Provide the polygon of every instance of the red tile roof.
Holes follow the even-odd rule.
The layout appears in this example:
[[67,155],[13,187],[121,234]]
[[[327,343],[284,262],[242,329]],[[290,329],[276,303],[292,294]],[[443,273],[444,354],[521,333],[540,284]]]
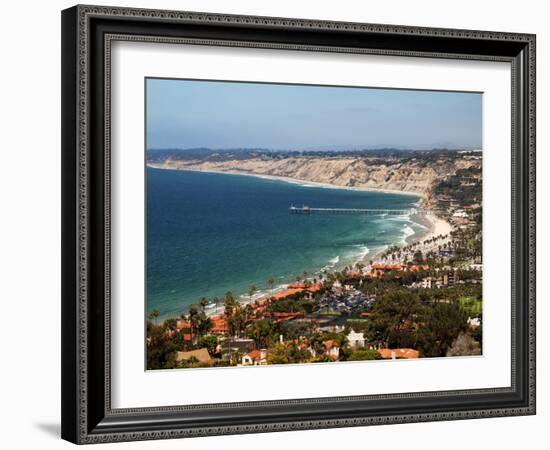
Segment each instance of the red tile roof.
[[395,265],[387,264],[374,264],[370,267],[374,270],[400,270],[404,268],[405,267],[407,267],[406,264],[400,263],[402,264],[393,264]]
[[409,270],[416,272],[416,271],[425,270],[423,271],[429,270],[429,265],[413,265],[411,266],[410,266]]
[[247,353],[247,354],[251,359],[256,360],[262,359],[261,357],[262,355],[260,350],[253,350]]
[[215,317],[211,318],[212,325],[210,331],[214,333],[224,333],[227,329],[226,320],[222,317]]
[[392,359],[393,355],[397,358],[415,359],[419,357],[419,351],[414,349],[408,348],[400,348],[392,349],[386,348],[384,349],[379,349],[378,351],[382,358],[387,359]]
[[190,329],[191,327],[191,323],[186,321],[180,320],[179,319],[176,323],[176,328],[180,330],[183,329]]
[[310,292],[316,292],[320,290],[322,285],[318,284],[292,283],[294,284],[290,284],[287,286],[289,290],[306,290]]

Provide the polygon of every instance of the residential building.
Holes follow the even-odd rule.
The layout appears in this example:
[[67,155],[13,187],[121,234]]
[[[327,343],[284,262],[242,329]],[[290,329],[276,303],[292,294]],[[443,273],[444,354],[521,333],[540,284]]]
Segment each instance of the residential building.
[[364,335],[364,333],[360,333],[356,332],[352,329],[347,335],[348,342],[351,348],[355,349],[359,347],[364,347],[367,341]]
[[396,359],[400,358],[407,359],[414,359],[419,358],[419,351],[414,349],[408,348],[398,348],[394,349],[385,348],[377,350],[383,359]]
[[230,338],[225,340],[221,342],[220,347],[222,353],[226,353],[229,352],[234,353],[239,352],[241,353],[248,352],[254,349],[256,345],[254,339],[244,338]]
[[248,366],[267,365],[267,352],[265,348],[260,350],[256,349],[245,354],[242,358],[242,366]]
[[330,358],[334,360],[337,360],[339,356],[340,350],[339,346],[333,341],[335,340],[328,340],[323,342],[324,350],[325,348],[324,354]]

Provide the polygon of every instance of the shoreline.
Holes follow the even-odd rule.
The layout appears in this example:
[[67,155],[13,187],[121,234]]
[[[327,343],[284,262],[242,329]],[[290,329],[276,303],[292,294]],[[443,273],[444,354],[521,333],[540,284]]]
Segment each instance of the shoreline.
[[210,169],[207,170],[187,167],[182,168],[176,167],[168,167],[164,165],[147,163],[147,167],[163,170],[185,171],[194,172],[211,173],[231,175],[238,175],[247,176],[265,179],[273,181],[280,181],[307,187],[317,187],[331,189],[342,189],[354,191],[369,192],[374,192],[412,196],[423,198],[424,194],[419,192],[387,189],[369,187],[355,186],[345,186],[335,185],[328,183],[309,181],[290,177],[255,173],[239,171],[230,171]]
[[[432,213],[417,217],[421,220],[409,220],[426,228],[416,231],[399,242],[391,243],[373,253],[369,252],[355,261],[355,263],[362,262],[367,268],[370,260],[376,261],[390,246],[396,245],[400,247],[405,247],[417,242],[421,243],[436,236],[449,234],[452,229],[450,223]],[[318,187],[330,189],[342,189],[367,192],[376,192],[392,194],[398,194],[423,198],[423,193],[362,187],[337,186],[326,183],[312,182],[287,177],[267,175],[243,172],[232,172],[217,170],[205,170],[189,168],[177,168],[147,163],[147,167],[163,170],[197,172],[247,176],[305,186]],[[243,295],[236,295],[235,299],[242,305],[263,301],[289,290],[288,285],[292,280],[271,290],[269,294],[262,289],[251,299]],[[208,317],[223,315],[223,306],[207,308],[206,313]],[[338,272],[341,268],[336,264],[326,272]],[[161,317],[164,319],[178,317],[170,314]]]
[[418,220],[416,223],[427,229],[414,232],[415,233],[406,237],[403,242],[396,244],[391,244],[373,254],[368,254],[358,262],[367,263],[371,260],[376,262],[382,254],[392,245],[396,245],[401,248],[409,246],[416,243],[420,243],[422,245],[424,241],[431,239],[438,236],[448,236],[453,228],[451,224],[442,218],[432,213],[421,216],[426,220]]
[[421,241],[428,240],[441,235],[445,236],[451,232],[453,228],[450,223],[438,216],[434,214],[426,214],[426,219],[431,222],[428,232],[420,239]]
[[[405,247],[417,242],[421,242],[431,239],[436,236],[449,234],[453,227],[445,220],[433,214],[428,214],[423,217],[427,217],[426,223],[420,223],[421,225],[426,226],[426,230],[414,234],[406,238],[404,243],[400,243],[399,247]],[[271,299],[284,292],[289,292],[291,289],[287,286],[293,282],[289,281],[272,289],[267,293],[262,289],[250,299],[244,294],[235,296],[235,300],[240,304],[244,306]],[[365,264],[365,268],[371,266],[367,263],[370,259],[376,262],[379,256],[385,252],[388,246],[379,250],[373,254],[368,253],[356,261],[356,264],[360,262]],[[207,308],[205,312],[207,316],[211,318],[224,316],[222,304],[218,308],[214,307]],[[163,321],[169,318],[176,318],[179,316],[169,315],[160,317]],[[337,272],[338,268],[335,266],[327,272]],[[389,244],[393,246],[399,244]]]

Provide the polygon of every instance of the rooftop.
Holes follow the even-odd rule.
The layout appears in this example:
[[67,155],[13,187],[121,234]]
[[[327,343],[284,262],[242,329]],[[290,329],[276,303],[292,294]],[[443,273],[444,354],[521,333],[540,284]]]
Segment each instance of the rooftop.
[[414,359],[419,358],[419,351],[414,349],[408,348],[399,348],[393,349],[386,348],[380,349],[378,351],[382,358],[385,359],[403,358],[408,359]]
[[188,360],[193,357],[197,359],[200,363],[212,363],[212,360],[206,348],[202,348],[200,349],[183,352],[180,351],[176,352],[176,360],[177,362]]

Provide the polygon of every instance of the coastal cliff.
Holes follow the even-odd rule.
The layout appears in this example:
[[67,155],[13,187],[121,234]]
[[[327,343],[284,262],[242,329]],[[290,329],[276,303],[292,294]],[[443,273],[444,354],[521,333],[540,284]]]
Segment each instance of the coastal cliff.
[[307,182],[327,184],[334,186],[406,192],[420,194],[425,204],[431,202],[431,190],[434,184],[455,174],[459,169],[481,168],[481,159],[469,157],[439,157],[430,159],[422,158],[367,158],[344,156],[323,157],[293,156],[282,158],[267,158],[263,156],[243,159],[232,158],[212,159],[189,159],[167,158],[161,161],[148,162],[151,166],[166,169],[208,171],[278,177]]

